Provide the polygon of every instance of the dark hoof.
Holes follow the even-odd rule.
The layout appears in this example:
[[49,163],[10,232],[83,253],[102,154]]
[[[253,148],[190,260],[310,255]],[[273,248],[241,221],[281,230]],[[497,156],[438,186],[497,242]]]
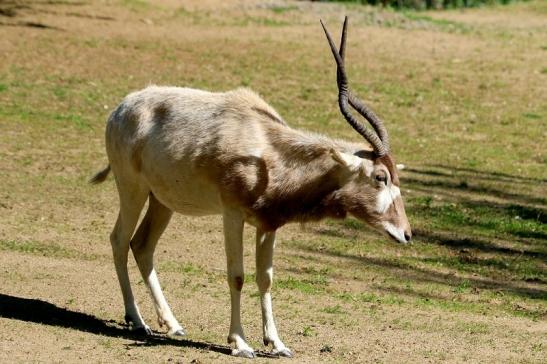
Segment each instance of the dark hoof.
[[245,350],[239,350],[235,349],[232,351],[232,355],[238,357],[251,359],[256,357],[255,353],[253,351]]
[[145,327],[139,327],[132,330],[132,333],[139,336],[151,336],[153,335],[152,330],[147,326],[143,326]]
[[279,356],[279,357],[292,358],[293,356],[292,352],[288,349],[286,348],[284,349],[279,351],[275,350],[272,351],[272,355]]
[[125,315],[124,318],[125,321],[127,325],[131,325],[133,321],[131,317],[129,315]]

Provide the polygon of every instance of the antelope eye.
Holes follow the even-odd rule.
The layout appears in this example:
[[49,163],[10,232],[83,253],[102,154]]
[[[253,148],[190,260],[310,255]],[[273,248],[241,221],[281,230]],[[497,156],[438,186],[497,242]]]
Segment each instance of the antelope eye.
[[387,184],[387,174],[386,176],[385,172],[381,171],[375,175],[375,180],[382,183]]

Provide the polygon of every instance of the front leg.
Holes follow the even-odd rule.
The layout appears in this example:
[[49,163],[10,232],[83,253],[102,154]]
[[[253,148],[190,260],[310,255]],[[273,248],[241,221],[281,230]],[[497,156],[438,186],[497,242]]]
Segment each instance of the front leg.
[[225,209],[223,216],[226,256],[227,254],[227,276],[231,299],[231,319],[228,339],[228,343],[234,343],[236,348],[232,351],[232,355],[249,358],[255,357],[254,350],[246,343],[241,322],[240,307],[241,291],[244,281],[243,254],[243,229],[244,221],[242,215],[239,211],[230,209]]
[[256,279],[260,294],[261,302],[264,345],[272,344],[273,348],[272,353],[273,354],[285,357],[292,357],[292,353],[283,343],[279,338],[275,324],[272,309],[271,288],[273,280],[273,252],[275,244],[275,232],[264,232],[257,228],[256,245]]

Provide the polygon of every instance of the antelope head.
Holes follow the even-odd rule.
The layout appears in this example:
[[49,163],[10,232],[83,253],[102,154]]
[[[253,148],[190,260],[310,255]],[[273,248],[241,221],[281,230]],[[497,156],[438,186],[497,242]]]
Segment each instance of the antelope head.
[[[411,238],[411,229],[406,214],[400,190],[400,183],[397,172],[397,166],[389,149],[388,133],[382,121],[375,115],[373,111],[354,95],[349,89],[344,63],[345,47],[348,20],[347,16],[344,22],[341,39],[340,50],[337,49],[330,35],[322,21],[321,22],[337,66],[338,101],[341,113],[350,125],[372,146],[373,150],[362,150],[354,154],[350,154],[332,150],[333,158],[347,169],[349,177],[339,191],[339,200],[346,211],[397,241],[403,243],[408,243]],[[350,111],[350,106],[370,123],[372,129],[366,127],[353,116]]]

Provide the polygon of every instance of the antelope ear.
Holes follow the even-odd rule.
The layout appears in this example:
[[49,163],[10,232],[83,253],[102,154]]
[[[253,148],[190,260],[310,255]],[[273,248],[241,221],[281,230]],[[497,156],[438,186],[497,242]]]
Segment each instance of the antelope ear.
[[401,170],[405,169],[405,165],[403,164],[397,164],[396,166],[397,170]]
[[330,153],[333,159],[338,163],[345,167],[352,172],[358,171],[363,161],[360,157],[350,154],[338,151],[335,148],[330,149]]

